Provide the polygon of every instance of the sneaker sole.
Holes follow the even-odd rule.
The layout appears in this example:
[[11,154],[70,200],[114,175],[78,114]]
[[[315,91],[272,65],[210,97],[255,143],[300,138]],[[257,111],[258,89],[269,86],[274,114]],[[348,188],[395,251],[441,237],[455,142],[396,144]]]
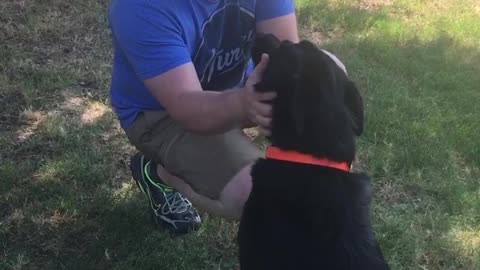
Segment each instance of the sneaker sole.
[[[184,229],[180,229],[175,223],[176,222],[164,216],[158,216],[153,212],[155,211],[150,211],[151,215],[151,218],[157,227],[164,229],[165,229],[169,232],[175,235],[182,235],[187,234],[194,231],[200,227],[200,224],[199,224],[195,226],[191,226]],[[177,223],[182,221],[176,221]]]

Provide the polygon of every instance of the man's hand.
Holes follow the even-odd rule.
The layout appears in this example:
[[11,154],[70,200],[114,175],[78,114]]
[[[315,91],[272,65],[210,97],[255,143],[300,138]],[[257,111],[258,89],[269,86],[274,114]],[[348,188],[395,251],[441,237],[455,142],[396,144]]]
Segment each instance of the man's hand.
[[272,111],[272,105],[267,103],[276,97],[276,92],[259,93],[255,91],[255,84],[259,83],[262,80],[264,72],[268,64],[268,55],[263,53],[261,60],[249,77],[245,84],[244,88],[242,89],[244,94],[243,97],[244,109],[246,113],[247,119],[249,121],[260,128],[260,130],[265,136],[270,134]]

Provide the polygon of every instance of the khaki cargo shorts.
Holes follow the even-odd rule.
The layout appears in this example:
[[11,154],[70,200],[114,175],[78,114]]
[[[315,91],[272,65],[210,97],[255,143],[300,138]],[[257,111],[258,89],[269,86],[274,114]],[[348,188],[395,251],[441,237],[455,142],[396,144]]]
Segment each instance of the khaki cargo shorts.
[[132,125],[125,130],[127,136],[132,144],[147,157],[162,165],[170,173],[179,177],[187,182],[196,192],[214,199],[218,199],[221,192],[234,175],[247,165],[264,155],[241,129],[233,130],[226,133],[212,136],[198,135],[187,132],[174,122],[172,118],[164,111],[146,111],[140,113]]

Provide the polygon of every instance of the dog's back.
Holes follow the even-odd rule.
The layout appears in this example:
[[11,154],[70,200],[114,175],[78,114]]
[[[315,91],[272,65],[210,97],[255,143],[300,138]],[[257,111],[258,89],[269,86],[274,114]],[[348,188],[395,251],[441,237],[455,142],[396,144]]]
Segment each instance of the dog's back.
[[339,171],[330,168],[272,160],[261,160],[253,167],[252,176],[255,182],[250,198],[246,205],[240,227],[239,238],[241,269],[273,269],[277,270],[288,269],[300,269],[304,270],[317,269],[367,269],[371,270],[388,269],[372,232],[369,217],[370,188],[368,176]]

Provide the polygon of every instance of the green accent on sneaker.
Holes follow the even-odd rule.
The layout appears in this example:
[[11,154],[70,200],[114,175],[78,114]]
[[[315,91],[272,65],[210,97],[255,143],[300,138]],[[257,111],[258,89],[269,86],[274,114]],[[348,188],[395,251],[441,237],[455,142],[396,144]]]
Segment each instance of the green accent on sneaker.
[[145,165],[144,169],[144,173],[146,177],[150,183],[158,188],[164,192],[173,192],[173,188],[167,185],[157,183],[151,179],[150,174],[150,167],[151,161],[148,161]]
[[147,193],[144,189],[141,183],[137,182],[138,185],[141,190],[144,194],[148,194]]

